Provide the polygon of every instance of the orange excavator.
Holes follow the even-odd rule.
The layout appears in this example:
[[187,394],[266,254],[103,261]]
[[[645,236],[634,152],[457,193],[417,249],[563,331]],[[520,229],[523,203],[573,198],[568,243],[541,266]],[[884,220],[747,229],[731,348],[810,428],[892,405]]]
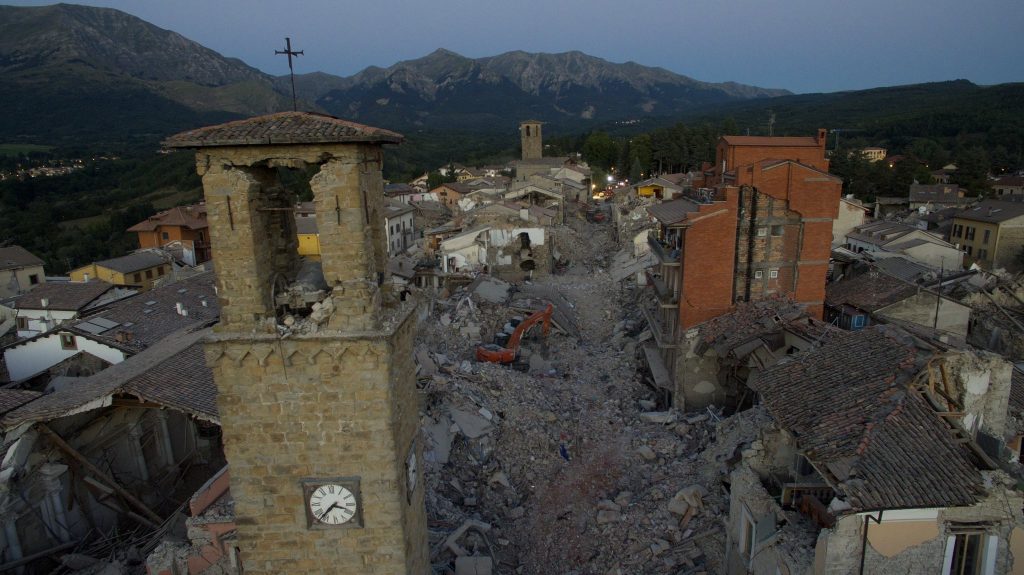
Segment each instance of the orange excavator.
[[543,336],[547,337],[550,331],[551,319],[553,312],[553,305],[549,303],[546,308],[534,313],[516,327],[505,347],[495,344],[480,344],[476,349],[476,357],[477,361],[505,364],[511,364],[516,361],[519,354],[519,348],[522,337],[530,328],[539,322],[543,322],[542,330]]

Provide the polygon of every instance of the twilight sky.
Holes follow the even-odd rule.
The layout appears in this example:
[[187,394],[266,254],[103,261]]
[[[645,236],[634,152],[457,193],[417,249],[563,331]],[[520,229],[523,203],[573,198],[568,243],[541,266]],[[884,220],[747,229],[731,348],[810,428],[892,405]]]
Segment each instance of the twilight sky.
[[[306,51],[296,62],[296,73],[322,71],[347,77],[370,65],[386,67],[399,61],[421,57],[441,47],[469,57],[490,56],[513,50],[533,52],[580,51],[615,62],[635,61],[640,64],[660,67],[704,81],[730,81],[802,92],[823,92],[964,78],[980,84],[1024,81],[1024,4],[1019,0],[634,0],[321,0],[92,0],[87,4],[117,8],[275,75],[287,74],[287,61],[273,52],[284,47],[284,36],[291,36],[294,48]],[[50,4],[32,0],[7,0],[14,5]]]

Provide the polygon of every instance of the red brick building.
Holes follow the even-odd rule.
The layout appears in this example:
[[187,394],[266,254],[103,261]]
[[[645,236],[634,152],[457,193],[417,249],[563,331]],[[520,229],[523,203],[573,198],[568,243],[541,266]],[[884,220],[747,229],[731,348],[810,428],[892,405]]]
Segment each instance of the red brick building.
[[658,367],[649,347],[647,355],[653,371],[660,371],[666,387],[678,397],[693,395],[684,390],[687,370],[681,361],[702,323],[733,311],[736,303],[785,296],[798,301],[815,318],[822,318],[833,221],[837,214],[842,180],[829,174],[825,150],[826,131],[820,129],[816,137],[771,137],[723,136],[718,144],[715,166],[704,173],[706,187],[688,191],[685,198],[652,206],[648,211],[661,224],[650,240],[658,265],[649,272],[654,297],[648,299],[645,311],[663,364]]
[[206,262],[211,258],[206,206],[201,203],[196,205],[175,207],[158,213],[131,227],[126,231],[138,233],[140,248],[159,248],[173,242],[179,242],[194,250],[196,263]]

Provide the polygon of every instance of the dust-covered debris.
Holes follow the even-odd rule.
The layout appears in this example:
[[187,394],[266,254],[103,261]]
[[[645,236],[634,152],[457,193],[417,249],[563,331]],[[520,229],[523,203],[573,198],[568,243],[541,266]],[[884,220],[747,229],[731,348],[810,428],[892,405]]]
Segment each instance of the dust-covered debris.
[[[719,478],[733,452],[714,443],[720,433],[740,445],[745,439],[728,418],[718,423],[718,414],[681,414],[670,409],[638,370],[638,339],[645,336],[635,288],[613,280],[606,268],[614,249],[603,226],[584,223],[581,233],[565,226],[553,230],[558,247],[572,259],[564,272],[531,283],[507,284],[486,277],[432,300],[431,314],[420,324],[416,352],[424,401],[425,471],[427,507],[435,573],[458,574],[489,559],[494,573],[678,574],[720,571],[725,544],[721,520],[728,506]],[[475,361],[475,347],[509,331],[515,317],[520,319],[552,302],[556,307],[556,327],[545,340],[537,329],[523,338],[520,358],[512,367]],[[466,528],[474,522],[486,523],[487,529]]]

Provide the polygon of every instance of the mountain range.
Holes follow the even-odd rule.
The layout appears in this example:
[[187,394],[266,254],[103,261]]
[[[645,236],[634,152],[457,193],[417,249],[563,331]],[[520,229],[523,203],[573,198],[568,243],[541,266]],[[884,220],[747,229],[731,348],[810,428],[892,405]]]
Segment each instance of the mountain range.
[[[65,4],[39,7],[0,6],[0,98],[9,103],[12,121],[0,128],[0,136],[6,140],[40,140],[79,137],[127,138],[163,133],[211,121],[288,109],[291,103],[289,77],[275,77],[118,10]],[[709,84],[664,70],[632,63],[616,64],[578,52],[539,55],[519,51],[473,60],[443,49],[418,59],[400,62],[388,68],[370,67],[348,78],[319,72],[296,76],[297,92],[305,108],[399,130],[419,128],[482,131],[510,131],[518,120],[529,118],[569,127],[647,116],[671,116],[694,106],[784,95],[789,92],[731,83]]]
[[[549,133],[580,134],[597,127],[645,131],[682,120],[717,122],[731,116],[740,130],[760,133],[770,115],[777,116],[776,133],[806,133],[822,126],[888,135],[929,136],[929,132],[987,131],[995,125],[1014,130],[1024,112],[1024,84],[984,87],[960,81],[825,94],[801,94],[734,83],[706,83],[662,69],[633,63],[613,63],[578,52],[547,54],[517,51],[473,60],[442,48],[421,58],[399,62],[387,68],[371,67],[346,78],[319,72],[297,75],[295,81],[301,107],[403,132],[473,134],[477,137],[514,138],[518,121],[531,118],[549,123]],[[0,100],[6,104],[0,128],[0,143],[28,143],[75,147],[150,144],[178,130],[291,108],[291,86],[287,76],[275,77],[119,10],[59,4],[39,7],[0,6]]]

